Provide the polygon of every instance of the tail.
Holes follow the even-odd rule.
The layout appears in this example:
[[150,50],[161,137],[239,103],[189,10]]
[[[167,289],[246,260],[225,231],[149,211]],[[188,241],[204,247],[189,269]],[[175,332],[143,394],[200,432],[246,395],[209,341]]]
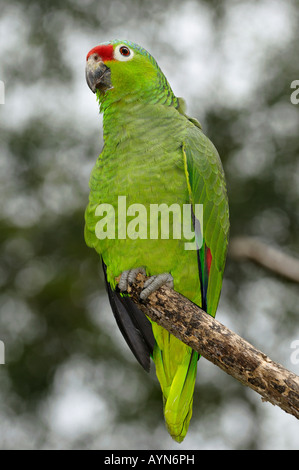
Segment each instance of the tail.
[[155,363],[157,376],[161,386],[163,397],[164,415],[168,431],[174,440],[178,442],[182,442],[186,435],[192,414],[193,397],[197,366],[198,354],[190,348],[157,324],[152,323],[153,331],[156,340],[156,344],[154,348],[153,357]]

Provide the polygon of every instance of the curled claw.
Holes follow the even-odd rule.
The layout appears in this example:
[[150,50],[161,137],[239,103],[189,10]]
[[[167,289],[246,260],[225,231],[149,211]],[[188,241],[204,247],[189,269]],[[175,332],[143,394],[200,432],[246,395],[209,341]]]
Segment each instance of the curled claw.
[[140,273],[146,276],[146,272],[144,267],[138,267],[140,268],[136,268],[129,270],[123,271],[120,278],[118,285],[119,288],[121,292],[125,292],[128,290],[128,286],[132,285],[135,281],[136,280],[136,276]]
[[165,285],[171,288],[173,288],[173,278],[171,274],[169,273],[163,273],[161,274],[152,276],[144,283],[144,287],[140,294],[140,296],[141,300],[145,300],[148,296],[160,288],[161,286]]

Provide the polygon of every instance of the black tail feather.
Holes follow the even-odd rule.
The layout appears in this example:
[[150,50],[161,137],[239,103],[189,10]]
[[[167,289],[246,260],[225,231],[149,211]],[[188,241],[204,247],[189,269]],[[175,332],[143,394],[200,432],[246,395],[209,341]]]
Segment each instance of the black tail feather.
[[129,296],[124,296],[117,290],[113,290],[107,280],[106,270],[106,266],[103,261],[103,268],[109,300],[114,316],[122,334],[131,350],[138,361],[146,371],[150,371],[150,358],[153,352],[155,341],[152,330],[152,327],[150,322],[145,315],[136,305]]

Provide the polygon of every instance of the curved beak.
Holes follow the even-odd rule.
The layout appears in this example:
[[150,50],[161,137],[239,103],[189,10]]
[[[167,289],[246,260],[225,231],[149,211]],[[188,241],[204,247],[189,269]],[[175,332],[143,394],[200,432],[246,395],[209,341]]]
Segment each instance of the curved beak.
[[86,64],[86,80],[88,85],[94,94],[98,90],[104,92],[112,87],[111,78],[111,72],[109,68],[100,60],[96,54],[93,54],[88,57]]

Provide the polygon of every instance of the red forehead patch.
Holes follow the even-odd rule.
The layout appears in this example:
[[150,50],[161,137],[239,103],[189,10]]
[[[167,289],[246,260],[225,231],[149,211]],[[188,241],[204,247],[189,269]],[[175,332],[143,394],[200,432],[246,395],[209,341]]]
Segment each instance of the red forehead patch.
[[108,45],[101,45],[97,46],[90,50],[88,54],[87,55],[86,59],[87,61],[91,54],[98,54],[101,58],[103,62],[110,60],[115,60],[114,57],[114,50],[112,45],[110,44]]

